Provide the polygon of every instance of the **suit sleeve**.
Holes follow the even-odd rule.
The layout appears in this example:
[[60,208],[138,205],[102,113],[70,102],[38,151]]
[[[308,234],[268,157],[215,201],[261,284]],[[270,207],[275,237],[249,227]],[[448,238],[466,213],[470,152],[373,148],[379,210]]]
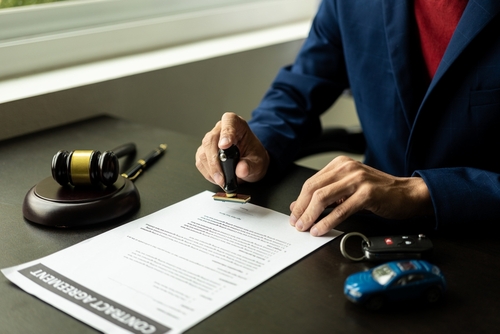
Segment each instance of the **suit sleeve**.
[[299,146],[320,133],[321,127],[319,116],[328,109],[348,85],[339,32],[337,27],[333,1],[323,1],[313,22],[310,33],[296,59],[293,65],[282,68],[279,72],[260,104],[252,113],[252,118],[249,122],[250,127],[269,152],[274,170],[284,170],[294,159]]
[[466,227],[468,228],[473,227],[475,223],[485,226],[498,219],[500,195],[500,174],[480,169],[464,167],[454,167],[452,168],[445,168],[421,170],[417,170],[414,175],[421,176],[428,186],[435,210],[436,229],[443,231]]

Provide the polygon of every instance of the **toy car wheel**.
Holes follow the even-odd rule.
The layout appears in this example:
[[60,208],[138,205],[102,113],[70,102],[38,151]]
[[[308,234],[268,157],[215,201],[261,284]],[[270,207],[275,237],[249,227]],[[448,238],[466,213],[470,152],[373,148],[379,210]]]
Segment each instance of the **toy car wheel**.
[[424,295],[425,299],[427,302],[432,304],[438,302],[441,298],[442,294],[441,289],[440,289],[437,287],[433,287],[425,291],[425,294]]
[[365,301],[364,306],[368,309],[372,311],[376,311],[381,309],[384,305],[385,303],[384,297],[380,295],[376,295],[372,296]]

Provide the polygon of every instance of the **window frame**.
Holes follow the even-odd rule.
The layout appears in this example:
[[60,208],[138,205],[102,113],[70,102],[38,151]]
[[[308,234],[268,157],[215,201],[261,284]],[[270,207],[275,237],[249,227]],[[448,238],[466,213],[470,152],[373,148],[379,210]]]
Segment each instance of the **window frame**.
[[264,29],[312,19],[319,2],[315,0],[255,0],[250,2],[242,0],[204,0],[204,7],[193,8],[195,0],[74,0],[70,1],[0,10],[0,61],[10,66],[0,66],[0,80],[18,77],[45,71],[172,47],[209,39]]

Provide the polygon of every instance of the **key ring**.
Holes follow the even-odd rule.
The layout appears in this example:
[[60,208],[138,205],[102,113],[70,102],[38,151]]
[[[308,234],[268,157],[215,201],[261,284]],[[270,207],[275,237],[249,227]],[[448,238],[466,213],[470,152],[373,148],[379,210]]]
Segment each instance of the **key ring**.
[[344,257],[353,261],[361,261],[367,257],[364,255],[360,257],[356,258],[349,255],[345,249],[345,244],[348,238],[352,236],[360,236],[369,246],[369,240],[366,236],[361,233],[357,232],[350,232],[345,235],[342,239],[340,244],[340,248],[341,252]]

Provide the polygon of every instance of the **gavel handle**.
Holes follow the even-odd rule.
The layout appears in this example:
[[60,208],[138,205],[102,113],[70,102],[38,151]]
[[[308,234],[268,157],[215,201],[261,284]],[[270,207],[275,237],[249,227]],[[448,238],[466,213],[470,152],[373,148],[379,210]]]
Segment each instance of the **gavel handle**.
[[128,143],[119,146],[111,150],[117,157],[118,158],[119,158],[130,155],[135,155],[136,153],[136,145],[133,143]]

